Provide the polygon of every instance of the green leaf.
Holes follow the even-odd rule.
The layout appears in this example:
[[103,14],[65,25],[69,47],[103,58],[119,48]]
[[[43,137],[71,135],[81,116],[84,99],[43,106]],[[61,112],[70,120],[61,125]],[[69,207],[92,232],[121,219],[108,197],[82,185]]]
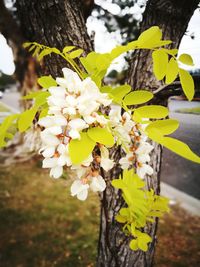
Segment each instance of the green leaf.
[[124,84],[126,85],[123,85],[113,88],[111,92],[110,90],[111,97],[113,97],[114,102],[118,103],[120,104],[125,95],[131,91],[131,89],[130,85]]
[[103,86],[100,88],[100,92],[103,93],[111,93],[111,92],[113,88],[110,86]]
[[122,179],[114,179],[114,181],[113,179],[111,183],[112,185],[112,186],[116,188],[121,189],[124,187],[124,183]]
[[177,62],[176,61],[174,58],[171,58],[167,66],[166,77],[166,84],[170,84],[171,83],[175,80],[177,76],[179,71]]
[[34,107],[30,109],[23,112],[20,116],[18,122],[18,128],[20,132],[23,132],[27,130],[31,125],[35,117],[37,110],[37,108],[34,108]]
[[[166,45],[171,43],[171,41],[169,40],[161,40],[162,36],[162,32],[160,28],[158,26],[154,26],[150,28],[143,32],[142,32],[137,41],[137,47],[140,48],[154,48]],[[134,45],[135,47],[135,44]]]
[[178,59],[178,60],[184,64],[192,66],[194,66],[193,60],[191,56],[188,54],[181,54]]
[[47,88],[55,86],[57,86],[57,84],[55,80],[53,79],[51,75],[49,76],[42,76],[42,77],[38,79],[38,84],[43,88]]
[[161,40],[162,36],[162,32],[159,28],[158,26],[154,26],[150,28],[141,33],[138,39],[138,46],[142,46],[144,45],[150,47],[155,43]]
[[115,143],[114,138],[110,131],[109,131],[105,128],[96,127],[89,129],[87,132],[88,136],[94,141],[98,143],[103,144],[107,146],[112,147],[114,144]]
[[168,54],[164,51],[161,49],[162,50],[157,50],[152,53],[153,63],[153,71],[157,80],[162,80],[166,74],[168,61]]
[[99,53],[97,53],[93,51],[94,52],[90,52],[86,57],[81,57],[80,60],[82,64],[89,74],[93,73],[95,71],[96,67],[96,61],[98,54]]
[[151,123],[146,127],[145,131],[148,133],[150,133],[152,129],[156,129],[163,135],[167,135],[172,133],[177,130],[179,126],[179,122],[177,120],[171,119],[167,119],[165,120],[161,120],[155,121]]
[[161,49],[170,55],[174,56],[178,53],[178,49],[169,49],[163,48]]
[[194,82],[192,76],[186,71],[180,68],[179,69],[179,73],[181,85],[184,92],[189,101],[191,101],[193,99],[195,91],[194,88]]
[[133,239],[132,241],[131,239],[130,245],[129,243],[130,249],[136,251],[134,250],[138,250],[139,246],[138,248],[138,240],[137,239]]
[[[136,44],[136,41],[134,41],[130,43],[126,46],[120,45],[122,46],[118,46],[112,49],[111,53],[110,51],[110,56],[112,60],[116,58],[122,54],[128,51],[129,50],[135,49],[133,47],[133,43]],[[129,49],[128,47],[129,45]]]
[[172,151],[177,154],[187,159],[197,163],[200,163],[200,157],[193,152],[189,147],[188,145],[187,145],[183,142],[179,140],[169,137],[163,137],[160,141],[159,143]]
[[139,121],[143,118],[159,119],[168,116],[169,112],[169,110],[167,108],[160,105],[149,105],[151,106],[146,106],[140,107],[136,109],[135,108],[134,114],[134,118],[138,121],[139,119]]
[[[148,243],[152,241],[152,239],[148,234],[144,233],[142,233],[140,232],[140,234],[138,236],[138,248],[139,248],[143,251],[147,251],[148,249]],[[138,231],[136,231],[138,232],[140,231]]]
[[50,95],[50,93],[48,92],[41,92],[37,97],[36,95],[35,102],[35,107],[39,107],[47,103],[47,99]]
[[20,114],[13,114],[5,118],[1,125],[0,126],[0,147],[4,147],[6,145],[5,138],[9,136],[8,130],[16,119],[18,118]]
[[23,47],[26,48],[32,45],[32,43],[30,42],[25,42],[24,44],[23,42]]
[[34,91],[36,92],[32,92],[27,95],[23,96],[22,99],[29,100],[30,99],[34,99],[35,98],[43,92],[44,91]]
[[45,56],[51,54],[52,50],[49,48],[42,50],[42,52],[38,55],[38,59],[39,61]]
[[45,108],[43,108],[39,116],[39,120],[40,119],[47,116],[48,114],[48,112],[49,108],[47,107]]
[[125,217],[124,217],[119,214],[115,216],[116,221],[120,223],[125,223],[127,221]]
[[78,57],[84,52],[83,49],[78,49],[74,51],[69,54],[69,57],[73,59]]
[[136,91],[130,92],[129,94],[125,96],[124,101],[126,105],[135,105],[142,104],[147,102],[153,98],[153,94],[150,92],[143,90],[138,90]]
[[94,148],[96,143],[89,137],[87,133],[83,132],[81,134],[80,132],[81,138],[80,140],[76,139],[70,141],[69,146],[69,153],[71,160],[73,164],[78,164],[82,163],[85,159],[87,159],[92,152]]
[[64,47],[62,52],[65,53],[66,53],[74,49],[76,47],[74,46],[66,46]]

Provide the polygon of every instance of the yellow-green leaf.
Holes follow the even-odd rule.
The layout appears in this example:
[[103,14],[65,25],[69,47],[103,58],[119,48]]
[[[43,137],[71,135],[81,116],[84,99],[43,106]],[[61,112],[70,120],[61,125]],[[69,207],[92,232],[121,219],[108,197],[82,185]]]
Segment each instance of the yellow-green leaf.
[[192,57],[188,54],[181,54],[178,59],[178,60],[184,64],[192,66],[194,65]]
[[50,93],[46,91],[43,92],[41,92],[37,97],[36,95],[35,102],[35,107],[39,107],[47,103],[47,97],[50,96]]
[[193,99],[195,91],[194,88],[194,82],[192,76],[189,74],[190,73],[180,68],[179,71],[180,80],[182,88],[185,94],[189,101],[191,101]]
[[129,92],[130,92],[131,88],[130,85],[124,84],[126,85],[122,85],[114,88],[110,91],[110,93],[113,97],[114,102],[118,103],[120,104],[125,95]]
[[159,50],[157,50],[152,53],[153,63],[153,71],[157,80],[162,80],[166,74],[168,61],[168,54],[164,51],[161,49]]
[[178,74],[179,68],[178,70],[178,65],[175,59],[173,58],[171,58],[167,66],[166,77],[166,84],[169,84],[173,82],[176,78]]
[[136,91],[130,92],[129,94],[125,96],[124,101],[126,105],[136,105],[148,102],[150,100],[153,98],[153,94],[151,92],[143,90],[138,90]]
[[87,159],[92,152],[94,148],[96,143],[89,137],[87,133],[83,132],[80,134],[81,136],[80,140],[76,139],[70,141],[69,146],[69,152],[70,158],[73,164],[78,164],[82,163],[85,159]]
[[174,56],[178,53],[178,49],[169,49],[163,48],[161,49],[170,55]]
[[48,88],[53,86],[57,86],[57,84],[55,80],[53,79],[51,75],[49,76],[43,76],[41,77],[37,80],[39,85],[44,88]]
[[18,122],[18,128],[20,132],[23,132],[27,130],[31,125],[35,117],[37,110],[37,108],[34,108],[34,107],[30,109],[23,112],[20,116]]
[[30,99],[34,99],[35,98],[43,92],[44,91],[34,91],[36,92],[32,92],[27,95],[23,96],[22,99],[29,100]]
[[155,43],[161,40],[162,36],[162,32],[159,28],[158,26],[154,26],[150,28],[141,33],[138,39],[138,45],[141,46],[145,45],[146,46],[150,46]]
[[146,127],[145,131],[148,133],[150,133],[152,129],[156,129],[163,135],[167,135],[172,133],[177,130],[179,126],[179,122],[177,120],[171,119],[167,119],[165,120],[161,120],[155,121],[151,123]]
[[49,55],[52,51],[52,50],[48,48],[43,50],[42,51],[38,56],[38,60],[40,61],[44,56]]
[[73,59],[78,57],[83,53],[83,49],[78,49],[74,51],[69,54],[69,57]]
[[187,159],[197,163],[200,163],[200,157],[193,152],[189,147],[188,145],[181,141],[170,137],[163,137],[165,138],[161,139],[161,144],[175,153]]
[[145,106],[135,109],[134,113],[134,117],[138,120],[140,117],[141,119],[144,118],[156,119],[165,118],[167,115],[168,117],[169,112],[167,108],[160,105],[148,105],[150,106]]
[[148,243],[152,241],[152,239],[148,234],[144,233],[140,233],[140,235],[138,237],[138,247],[143,251],[147,251],[148,247]]
[[103,144],[107,146],[112,147],[114,144],[115,143],[114,138],[110,131],[109,131],[105,128],[96,127],[89,129],[87,132],[89,137],[94,141],[98,143]]
[[74,46],[66,46],[64,47],[62,52],[65,53],[66,53],[74,49],[76,47]]
[[134,250],[134,251],[138,249],[138,243],[137,239],[133,239],[132,241],[131,239],[130,245],[129,243],[130,249]]

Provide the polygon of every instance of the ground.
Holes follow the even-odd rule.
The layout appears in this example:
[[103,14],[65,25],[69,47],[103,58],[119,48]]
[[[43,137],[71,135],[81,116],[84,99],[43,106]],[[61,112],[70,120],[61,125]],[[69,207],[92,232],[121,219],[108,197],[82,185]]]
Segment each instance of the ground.
[[[98,235],[99,211],[98,196],[90,194],[88,201],[81,202],[76,199],[71,197],[68,189],[70,182],[67,178],[56,180],[49,178],[48,172],[41,168],[41,163],[36,160],[26,163],[20,163],[7,167],[0,167],[0,261],[0,266],[5,267],[85,267],[90,267],[95,266],[96,251]],[[190,216],[178,207],[173,207],[171,213],[165,216],[160,222],[158,237],[158,245],[155,260],[155,267],[196,267],[200,261],[200,255],[198,251],[200,244],[199,228],[200,218]]]

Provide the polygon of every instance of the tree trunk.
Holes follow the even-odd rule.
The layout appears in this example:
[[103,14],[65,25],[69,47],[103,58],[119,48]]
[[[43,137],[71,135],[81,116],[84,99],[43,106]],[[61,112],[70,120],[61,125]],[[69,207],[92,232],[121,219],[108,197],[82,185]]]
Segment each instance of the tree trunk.
[[[158,221],[146,227],[145,231],[151,235],[153,242],[149,245],[149,249],[146,253],[142,251],[138,251],[134,252],[129,249],[129,245],[130,239],[125,236],[122,231],[122,225],[116,222],[115,217],[119,210],[124,204],[123,198],[118,190],[113,189],[109,184],[103,194],[101,212],[100,236],[99,243],[98,258],[97,267],[148,267],[152,266],[156,242],[156,233]],[[163,39],[169,39],[173,41],[171,48],[177,48],[186,30],[189,21],[194,11],[197,7],[199,2],[194,0],[190,1],[172,0],[148,0],[141,25],[141,31],[155,25],[160,27],[163,30]],[[144,88],[153,91],[162,86],[162,82],[156,80],[152,71],[152,66],[151,51],[147,50],[138,50],[133,56],[128,79],[128,83],[132,86],[133,90],[142,89]],[[151,164],[154,170],[152,177],[147,177],[146,180],[148,188],[153,188],[158,195],[160,191],[160,176],[161,158],[162,150],[160,146],[155,144],[155,148],[151,156]],[[110,173],[110,179],[116,178],[118,176],[119,170],[116,169]],[[115,150],[115,158],[120,158],[120,150],[117,155]],[[156,99],[156,103],[160,103],[164,100]]]
[[[25,36],[27,40],[37,42],[51,47],[55,47],[59,49],[63,49],[67,45],[73,45],[82,48],[86,53],[92,51],[92,45],[89,36],[88,36],[84,18],[82,12],[82,6],[80,1],[76,0],[67,0],[69,1],[61,0],[55,0],[47,1],[43,0],[39,1],[35,0],[16,0],[16,3],[19,19],[20,17],[21,27]],[[42,74],[50,74],[54,77],[62,75],[62,68],[67,65],[66,61],[62,60],[59,55],[53,55],[45,58],[45,69]]]

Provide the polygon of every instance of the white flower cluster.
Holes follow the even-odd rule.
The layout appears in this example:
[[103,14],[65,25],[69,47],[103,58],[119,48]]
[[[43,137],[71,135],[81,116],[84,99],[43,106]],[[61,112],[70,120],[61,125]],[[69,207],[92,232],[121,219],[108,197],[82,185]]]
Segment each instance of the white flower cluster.
[[125,154],[125,156],[120,159],[119,162],[123,170],[124,169],[135,168],[137,173],[139,177],[143,179],[146,174],[151,175],[153,174],[153,169],[148,163],[150,162],[150,158],[149,153],[153,150],[153,146],[147,142],[147,137],[144,131],[146,124],[135,123],[132,119],[130,114],[126,112],[121,115],[121,106],[112,106],[109,115],[110,122],[118,142],[118,144],[121,144]]
[[[50,168],[50,175],[54,178],[58,178],[62,176],[64,168],[69,168],[74,171],[76,178],[72,184],[71,189],[71,194],[81,200],[86,200],[88,193],[88,188],[95,192],[101,192],[105,190],[106,184],[100,173],[101,166],[106,172],[114,167],[114,161],[109,158],[109,152],[106,146],[98,144],[98,153],[95,148],[88,158],[79,164],[72,164],[69,153],[69,144],[71,140],[81,138],[81,132],[97,126],[102,128],[109,127],[114,135],[117,144],[121,144],[126,155],[119,162],[124,170],[131,167],[135,167],[139,176],[143,178],[146,173],[150,175],[153,171],[151,167],[147,164],[150,159],[149,154],[153,148],[150,144],[146,142],[147,137],[144,134],[140,125],[134,123],[129,114],[125,112],[121,117],[121,110],[120,106],[116,106],[110,105],[112,101],[106,93],[101,93],[95,83],[89,77],[82,81],[76,73],[69,69],[65,68],[63,70],[64,78],[56,78],[58,86],[49,88],[50,95],[48,98],[49,111],[47,116],[39,120],[38,124],[44,128],[41,133],[42,147],[40,151],[44,157],[43,164],[43,168]],[[106,107],[110,107],[110,112],[105,116],[99,111]]]

